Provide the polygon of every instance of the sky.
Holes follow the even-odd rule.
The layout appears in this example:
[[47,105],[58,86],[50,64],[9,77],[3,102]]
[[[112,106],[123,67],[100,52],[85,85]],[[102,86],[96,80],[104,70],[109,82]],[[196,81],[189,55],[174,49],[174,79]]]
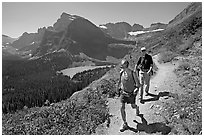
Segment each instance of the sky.
[[132,25],[135,23],[142,25],[145,27],[149,27],[153,23],[161,22],[166,24],[171,20],[190,4],[190,2],[2,2],[2,34],[7,35],[14,38],[21,36],[24,32],[33,33],[37,32],[38,28],[46,27],[51,26],[58,20],[63,12],[73,15],[77,15],[85,18],[89,20],[97,26],[101,24],[121,22],[126,22]]

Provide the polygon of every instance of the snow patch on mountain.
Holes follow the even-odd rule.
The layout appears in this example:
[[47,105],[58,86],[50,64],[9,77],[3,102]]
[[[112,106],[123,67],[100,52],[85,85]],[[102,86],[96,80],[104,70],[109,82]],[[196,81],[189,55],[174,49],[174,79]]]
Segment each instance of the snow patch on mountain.
[[157,30],[147,31],[140,31],[132,32],[128,32],[129,35],[134,35],[135,36],[139,34],[147,33],[152,32],[161,31],[165,29],[155,29]]
[[107,29],[107,27],[102,25],[99,25],[99,27],[103,29]]

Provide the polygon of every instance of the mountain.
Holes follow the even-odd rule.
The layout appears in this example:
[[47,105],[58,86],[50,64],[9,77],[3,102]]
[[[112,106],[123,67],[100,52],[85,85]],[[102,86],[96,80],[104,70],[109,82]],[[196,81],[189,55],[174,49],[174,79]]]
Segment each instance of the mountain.
[[167,26],[167,24],[161,23],[152,23],[149,28],[145,28],[142,30],[147,31],[149,31],[161,29],[165,29]]
[[2,59],[6,59],[7,60],[11,59],[12,60],[16,60],[21,59],[20,55],[18,55],[18,53],[17,49],[11,46],[12,43],[16,40],[18,39],[16,38],[12,38],[6,35],[2,35]]
[[98,26],[100,27],[101,26],[105,26],[106,28],[107,29],[103,29],[103,27],[101,27],[103,31],[114,38],[121,39],[125,38],[126,37],[127,37],[128,32],[132,30],[132,26],[129,24],[125,22],[119,22],[117,23],[109,23],[102,25]]
[[152,31],[160,29],[165,29],[167,26],[167,24],[161,23],[152,23],[149,28],[144,28],[142,25],[138,24],[133,24],[133,26],[132,26],[129,24],[125,22],[119,22],[117,23],[111,23],[100,25],[99,26],[103,32],[107,33],[109,35],[114,38],[121,39],[129,39],[130,35],[128,34],[132,33],[136,34],[137,32],[140,33],[140,31]]
[[141,25],[139,24],[135,24],[132,26],[132,30],[133,32],[137,31],[141,31],[145,28]]
[[2,45],[8,45],[12,43],[16,40],[18,39],[16,38],[12,38],[6,35],[2,35]]
[[[108,49],[108,44],[115,43],[115,44],[119,43],[126,44],[133,44],[136,42],[132,41],[128,41],[115,39],[110,36],[102,31],[101,29],[85,18],[79,17],[72,21],[64,31],[51,31],[47,30],[44,35],[40,45],[39,46],[39,47],[34,54],[34,56],[41,56],[45,54],[60,50],[60,49],[64,49],[68,51],[73,55],[78,55],[81,53],[83,53],[90,57],[105,60],[107,56],[112,55],[111,49],[109,47]],[[127,53],[130,49],[126,48],[127,49],[122,52]],[[114,49],[117,50],[117,48]],[[123,55],[125,54],[120,54]]]
[[[59,19],[52,26],[40,28],[38,29],[37,33],[28,33],[26,32],[17,40],[12,43],[11,46],[17,49],[20,55],[27,57],[33,56],[38,57],[55,52],[61,49],[67,50],[70,54],[74,55],[78,55],[81,53],[83,53],[90,57],[98,59],[105,60],[107,56],[115,56],[118,58],[122,57],[132,49],[128,47],[124,47],[121,54],[121,50],[118,48],[122,46],[109,46],[109,44],[135,44],[135,41],[128,41],[116,39],[112,38],[109,34],[105,33],[98,27],[92,23],[88,20],[78,16],[65,13],[62,13]],[[130,31],[132,27],[126,23],[116,23],[120,26],[123,26],[122,32],[124,28],[125,30]]]
[[64,12],[63,12],[60,17],[57,21],[58,22],[54,23],[53,28],[53,30],[58,31],[65,31],[63,30],[67,29],[68,25],[75,19],[79,17],[80,16],[75,15],[71,15]]
[[23,36],[20,36],[18,40],[14,41],[11,45],[11,46],[20,50],[23,48],[25,48],[29,46],[32,46],[34,44],[37,46],[40,42],[44,33],[45,29],[46,30],[45,26],[44,28],[39,28],[37,33],[29,33],[25,32],[21,35]]
[[[110,23],[104,25],[100,25],[99,28],[89,21],[79,16],[75,15],[71,15],[66,13],[62,13],[59,19],[52,26],[40,28],[38,29],[37,33],[28,33],[26,32],[17,40],[10,45],[18,50],[19,54],[26,57],[33,56],[41,56],[45,54],[50,53],[62,49],[68,50],[71,54],[75,55],[76,54],[83,53],[91,57],[104,60],[108,56],[113,56],[120,58],[127,53],[128,53],[131,48],[124,46],[109,46],[109,44],[117,43],[120,44],[134,44],[133,40],[132,42],[124,41],[124,39],[129,37],[129,32],[134,31],[142,30],[146,29],[141,25],[135,24],[132,26],[126,22]],[[163,24],[156,23],[151,25],[150,29],[160,28]],[[121,55],[120,56],[121,49],[118,47],[123,47]]]
[[45,31],[62,31],[66,29],[67,27],[75,18],[79,17],[80,16],[65,14],[67,13],[62,13],[60,17],[57,21],[57,22],[52,25],[54,26],[45,27],[37,29],[39,30],[35,33],[28,33],[26,32],[21,35],[23,36],[19,36],[21,37],[13,43],[12,44],[13,47],[23,51],[30,51],[29,54],[33,52],[37,49],[41,42],[41,41],[43,38]]

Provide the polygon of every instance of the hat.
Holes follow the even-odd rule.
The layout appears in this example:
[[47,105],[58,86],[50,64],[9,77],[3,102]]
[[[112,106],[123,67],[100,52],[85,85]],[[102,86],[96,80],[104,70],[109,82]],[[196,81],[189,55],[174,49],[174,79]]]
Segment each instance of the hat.
[[142,46],[141,51],[145,51],[146,49],[147,48],[143,47]]
[[121,65],[129,63],[127,60],[123,59],[121,62]]
[[121,65],[127,64],[128,67],[129,63],[127,60],[125,60],[124,58],[121,62]]

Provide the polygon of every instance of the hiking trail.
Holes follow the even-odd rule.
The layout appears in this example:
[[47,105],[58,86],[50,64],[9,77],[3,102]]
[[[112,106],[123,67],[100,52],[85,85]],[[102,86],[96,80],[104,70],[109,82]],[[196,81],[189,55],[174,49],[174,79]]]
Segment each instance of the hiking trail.
[[178,83],[178,79],[176,75],[173,71],[178,66],[178,62],[172,62],[164,63],[160,64],[158,61],[159,55],[156,55],[152,57],[154,62],[157,66],[158,68],[157,74],[151,78],[150,83],[150,88],[149,93],[151,93],[151,96],[144,96],[145,104],[141,104],[138,100],[135,104],[139,105],[140,111],[141,116],[136,116],[135,114],[135,110],[130,107],[132,106],[126,104],[126,116],[127,122],[130,128],[129,129],[122,132],[119,131],[122,124],[122,122],[120,110],[120,98],[114,97],[116,98],[108,98],[108,102],[109,112],[111,116],[110,121],[107,125],[107,122],[99,126],[96,130],[96,135],[140,135],[163,134],[169,134],[171,130],[171,128],[166,124],[166,120],[165,119],[160,112],[162,108],[162,103],[163,103],[168,100],[171,100],[174,95],[175,98],[175,95],[182,94],[182,92],[181,88]]

